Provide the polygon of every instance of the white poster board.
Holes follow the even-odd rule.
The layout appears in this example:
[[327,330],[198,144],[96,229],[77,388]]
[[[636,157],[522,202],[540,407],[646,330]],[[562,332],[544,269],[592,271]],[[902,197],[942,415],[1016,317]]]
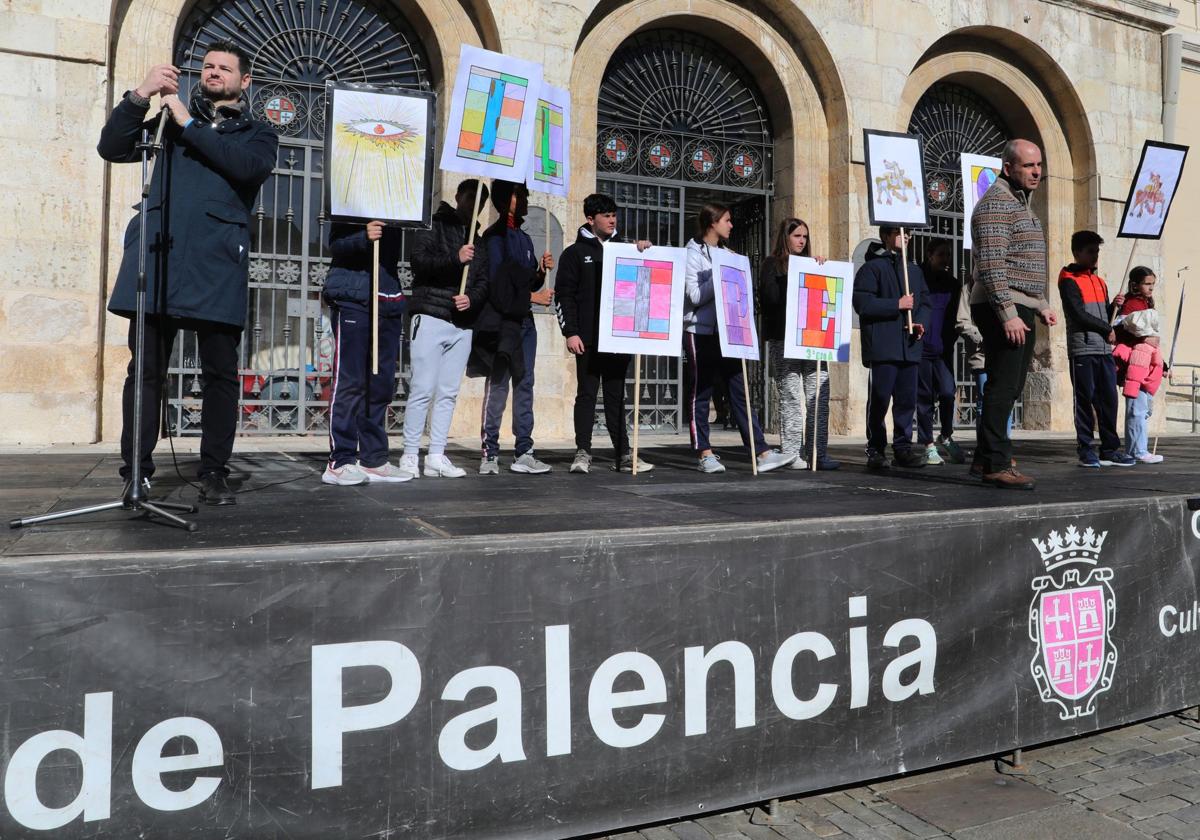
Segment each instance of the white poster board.
[[819,264],[813,258],[789,256],[783,354],[785,358],[802,359],[826,362],[849,362],[853,322],[852,296],[855,269],[853,263],[832,261]]
[[542,192],[565,198],[568,193],[570,173],[570,154],[571,101],[569,91],[543,84],[536,101],[533,150],[530,156],[526,183],[530,190]]
[[868,210],[870,225],[892,225],[906,228],[928,226],[928,206],[925,200],[925,180],[921,140],[919,136],[864,129],[864,150],[868,191]]
[[440,169],[517,182],[525,181],[533,148],[537,98],[542,88],[542,65],[463,44],[461,50],[440,163]]
[[753,296],[754,285],[749,261],[747,257],[722,248],[715,248],[711,250],[712,262],[712,281],[719,339],[722,357],[758,361],[760,357]]
[[616,244],[604,245],[598,344],[600,352],[669,356],[679,356],[682,350],[684,283],[686,263],[686,248],[652,247],[640,253],[634,244]]
[[964,230],[963,249],[972,250],[971,217],[976,205],[1002,172],[1002,162],[1000,158],[964,153],[961,157],[961,168],[964,221]]
[[1169,210],[1178,187],[1189,147],[1146,140],[1143,147],[1141,158],[1130,188],[1118,236],[1123,238],[1161,239]]

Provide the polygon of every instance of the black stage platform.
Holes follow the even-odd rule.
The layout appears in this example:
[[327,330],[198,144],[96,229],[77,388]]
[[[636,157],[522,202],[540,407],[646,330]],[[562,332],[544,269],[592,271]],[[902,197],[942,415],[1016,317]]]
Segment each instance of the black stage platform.
[[[0,705],[5,757],[0,837],[281,838],[564,838],[709,812],[1011,751],[1200,704],[1200,557],[1200,453],[1193,438],[1161,444],[1164,465],[1085,470],[1075,466],[1069,439],[1019,443],[1020,466],[1041,481],[1035,492],[1001,491],[974,483],[962,465],[868,474],[860,451],[835,446],[841,472],[751,474],[745,455],[725,450],[726,475],[700,476],[685,448],[646,449],[657,470],[637,477],[612,473],[602,461],[588,477],[567,474],[570,452],[541,452],[556,472],[342,488],[321,485],[322,454],[241,454],[234,460],[243,492],[236,507],[201,509],[193,535],[118,511],[0,533]],[[0,456],[0,511],[7,518],[108,501],[119,489],[113,456]],[[195,500],[162,451],[153,496]],[[451,454],[473,468],[472,452]]]
[[[129,514],[117,511],[22,530],[0,531],[0,556],[195,549],[206,550],[384,540],[434,540],[450,537],[498,536],[869,516],[1094,502],[1200,493],[1200,444],[1195,437],[1162,440],[1158,450],[1167,459],[1159,465],[1091,470],[1076,467],[1071,440],[1040,440],[1018,444],[1019,467],[1040,481],[1034,492],[1002,491],[979,484],[959,465],[867,472],[861,448],[835,447],[830,452],[844,463],[841,471],[820,473],[780,470],[754,478],[745,451],[717,449],[728,469],[724,475],[700,475],[686,447],[645,449],[642,456],[657,466],[652,472],[636,476],[614,474],[602,448],[590,475],[567,474],[573,452],[543,450],[538,456],[555,468],[545,475],[476,476],[477,454],[466,450],[448,453],[469,475],[455,480],[422,478],[405,484],[334,488],[319,483],[325,457],[316,453],[262,453],[234,455],[234,480],[241,492],[236,507],[200,507],[198,532],[188,535],[158,524],[132,522]],[[7,519],[108,501],[118,495],[117,457],[88,455],[0,455],[0,513]],[[163,446],[151,498],[195,502],[197,492],[178,477]],[[194,479],[196,456],[180,455],[183,476]]]

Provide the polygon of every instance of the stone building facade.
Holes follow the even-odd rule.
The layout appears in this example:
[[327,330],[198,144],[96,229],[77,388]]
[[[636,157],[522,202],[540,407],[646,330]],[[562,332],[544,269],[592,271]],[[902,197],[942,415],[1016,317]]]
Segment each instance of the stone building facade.
[[[0,10],[0,69],[10,81],[0,95],[1,172],[5,187],[0,245],[0,442],[84,442],[118,437],[120,387],[128,357],[125,322],[104,312],[139,180],[137,167],[104,164],[93,149],[112,104],[157,61],[184,61],[205,34],[239,20],[242,34],[261,48],[263,76],[256,67],[255,108],[271,108],[287,140],[261,211],[255,249],[260,260],[245,353],[245,431],[321,431],[321,319],[317,303],[322,267],[319,144],[291,131],[319,112],[318,95],[290,77],[289,63],[360,82],[393,59],[396,32],[427,86],[438,92],[442,126],[460,44],[474,44],[544,64],[547,81],[572,91],[571,196],[549,201],[553,250],[573,238],[582,198],[600,183],[619,186],[627,227],[655,224],[662,244],[683,244],[687,204],[717,194],[753,210],[751,253],[762,253],[773,221],[796,213],[811,223],[814,252],[849,260],[874,233],[867,221],[862,130],[902,131],[942,109],[956,119],[939,142],[954,154],[975,141],[962,120],[989,118],[1003,134],[1033,138],[1044,148],[1048,177],[1035,202],[1048,230],[1052,268],[1070,261],[1067,243],[1075,228],[1094,227],[1110,241],[1102,269],[1115,279],[1128,257],[1128,240],[1115,240],[1116,226],[1144,138],[1163,138],[1164,96],[1172,96],[1164,33],[1184,33],[1175,141],[1200,137],[1200,40],[1196,0],[850,0],[625,0],[538,2],[459,0],[9,0]],[[650,144],[661,172],[622,169],[621,143],[626,155],[647,154],[645,124],[614,133],[610,120],[637,91],[617,75],[630,55],[654,56],[681,55],[680,78],[708,79],[715,88],[661,129],[668,145]],[[575,373],[550,313],[539,313],[537,435],[569,438]],[[1072,421],[1062,326],[1040,330],[1034,372],[1022,407],[1025,427],[1067,429]],[[1200,240],[1189,233],[1200,207],[1193,161],[1164,242],[1139,243],[1138,257],[1174,278],[1172,265],[1200,264]],[[861,431],[866,371],[854,360],[834,368],[834,428]],[[195,427],[196,362],[183,342],[172,370],[172,424],[182,431]],[[677,421],[678,364],[648,371],[663,428]],[[469,435],[478,428],[479,381],[471,379],[465,386],[453,431]],[[346,43],[326,56],[318,46],[340,14]],[[692,181],[659,164],[690,153]],[[350,34],[357,21],[378,21],[386,39]],[[441,172],[436,190],[446,196],[459,177]],[[719,116],[727,111],[755,125],[731,129]],[[955,235],[952,207],[939,230]],[[1188,310],[1200,315],[1200,293]]]

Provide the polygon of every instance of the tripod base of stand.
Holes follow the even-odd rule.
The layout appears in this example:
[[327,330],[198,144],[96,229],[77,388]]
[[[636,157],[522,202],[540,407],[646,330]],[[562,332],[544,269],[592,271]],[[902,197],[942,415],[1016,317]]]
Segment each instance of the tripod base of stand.
[[133,499],[127,494],[119,500],[68,510],[10,520],[9,527],[14,529],[36,524],[91,514],[110,510],[121,509],[155,515],[169,523],[190,532],[196,531],[198,527],[196,523],[184,519],[170,512],[197,513],[197,507],[189,504],[162,501],[152,502],[139,498]]

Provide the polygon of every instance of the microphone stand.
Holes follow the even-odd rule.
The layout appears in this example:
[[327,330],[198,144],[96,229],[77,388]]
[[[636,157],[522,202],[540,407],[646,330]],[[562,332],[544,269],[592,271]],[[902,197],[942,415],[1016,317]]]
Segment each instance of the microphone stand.
[[142,482],[140,451],[141,447],[141,422],[144,409],[142,385],[145,361],[144,357],[147,284],[147,211],[152,179],[162,145],[162,136],[169,113],[164,107],[153,140],[149,142],[147,132],[143,130],[141,142],[136,145],[140,149],[143,181],[139,209],[139,225],[140,235],[136,297],[134,363],[134,392],[131,473],[119,500],[63,511],[10,520],[10,527],[15,528],[120,508],[127,510],[157,515],[169,523],[194,533],[198,525],[180,517],[169,511],[194,513],[198,510],[194,505],[162,501],[150,502]]

